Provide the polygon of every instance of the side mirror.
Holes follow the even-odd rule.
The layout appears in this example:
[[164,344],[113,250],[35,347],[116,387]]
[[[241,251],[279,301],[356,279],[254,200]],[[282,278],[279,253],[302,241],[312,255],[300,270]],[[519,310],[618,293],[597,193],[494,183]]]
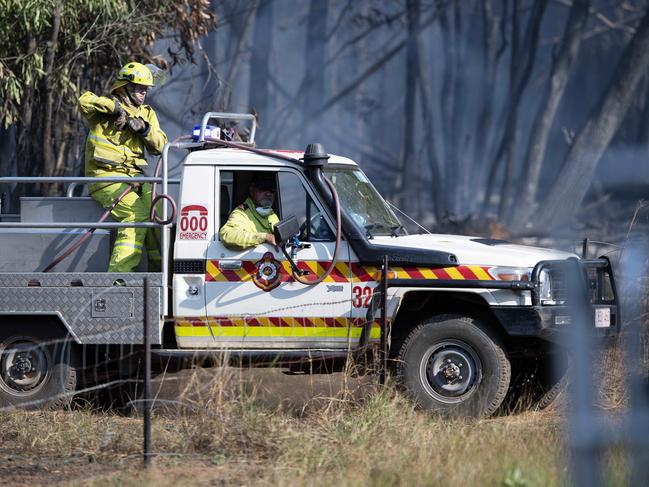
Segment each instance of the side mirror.
[[282,220],[275,225],[274,230],[274,235],[276,243],[279,247],[284,247],[287,242],[294,236],[300,233],[299,225],[296,216],[291,216],[287,218]]

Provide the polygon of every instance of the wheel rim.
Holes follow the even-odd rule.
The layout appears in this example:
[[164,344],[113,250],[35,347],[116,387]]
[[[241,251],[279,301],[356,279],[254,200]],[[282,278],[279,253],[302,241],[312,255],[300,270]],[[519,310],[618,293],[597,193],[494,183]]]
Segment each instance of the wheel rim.
[[424,354],[420,363],[419,372],[421,382],[426,392],[437,400],[444,403],[458,403],[463,401],[474,392],[482,377],[482,366],[479,356],[468,344],[458,340],[447,340],[432,345]]
[[41,389],[49,377],[51,358],[47,350],[29,338],[17,337],[4,343],[0,351],[0,386],[11,394],[21,396],[29,396]]

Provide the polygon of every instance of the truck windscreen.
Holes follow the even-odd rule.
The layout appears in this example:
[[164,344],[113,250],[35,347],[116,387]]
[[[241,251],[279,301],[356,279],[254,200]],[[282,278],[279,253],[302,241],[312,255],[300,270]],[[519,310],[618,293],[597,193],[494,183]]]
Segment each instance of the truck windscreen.
[[364,173],[358,168],[329,167],[324,169],[325,175],[332,181],[338,193],[341,206],[359,227],[363,228],[369,236],[382,235],[402,235],[406,233],[398,219]]

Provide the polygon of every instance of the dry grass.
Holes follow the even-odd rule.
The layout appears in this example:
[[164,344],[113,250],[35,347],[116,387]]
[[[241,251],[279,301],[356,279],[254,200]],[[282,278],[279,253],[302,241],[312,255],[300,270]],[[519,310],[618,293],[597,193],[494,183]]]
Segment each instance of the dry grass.
[[[447,484],[526,486],[565,485],[568,481],[567,450],[564,440],[562,416],[556,412],[532,413],[480,421],[440,419],[418,411],[390,387],[379,390],[368,381],[343,375],[290,377],[275,371],[243,371],[223,369],[185,371],[165,378],[158,396],[173,400],[157,406],[153,431],[156,467],[147,472],[140,470],[141,422],[137,417],[127,417],[85,409],[59,413],[10,411],[0,413],[0,475],[6,482],[22,483],[61,482],[73,484],[122,485],[222,484],[227,485],[375,485],[382,486]],[[611,484],[623,484],[627,476],[622,452],[613,452],[608,457]]]

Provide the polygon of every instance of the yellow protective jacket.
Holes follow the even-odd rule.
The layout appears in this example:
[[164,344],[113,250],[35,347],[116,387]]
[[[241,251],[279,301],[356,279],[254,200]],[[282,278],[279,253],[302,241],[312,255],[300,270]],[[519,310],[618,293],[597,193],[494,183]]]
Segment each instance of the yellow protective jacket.
[[[167,136],[161,129],[156,115],[152,108],[147,105],[132,107],[119,103],[117,99],[100,96],[88,91],[82,94],[79,100],[79,107],[89,129],[85,152],[85,172],[87,176],[99,175],[108,171],[115,171],[124,173],[131,176],[142,173],[142,167],[147,165],[144,153],[145,148],[153,155],[160,155],[164,145],[167,141]],[[129,117],[139,117],[148,123],[148,129],[142,134],[133,133],[128,127],[118,130],[113,123],[120,106],[126,111]]]
[[254,247],[265,242],[267,233],[272,233],[275,225],[279,220],[276,214],[272,210],[268,217],[264,217],[256,211],[254,203],[251,198],[247,198],[245,202],[233,210],[226,223],[222,227],[219,232],[220,239],[226,247],[236,250],[243,250]]

